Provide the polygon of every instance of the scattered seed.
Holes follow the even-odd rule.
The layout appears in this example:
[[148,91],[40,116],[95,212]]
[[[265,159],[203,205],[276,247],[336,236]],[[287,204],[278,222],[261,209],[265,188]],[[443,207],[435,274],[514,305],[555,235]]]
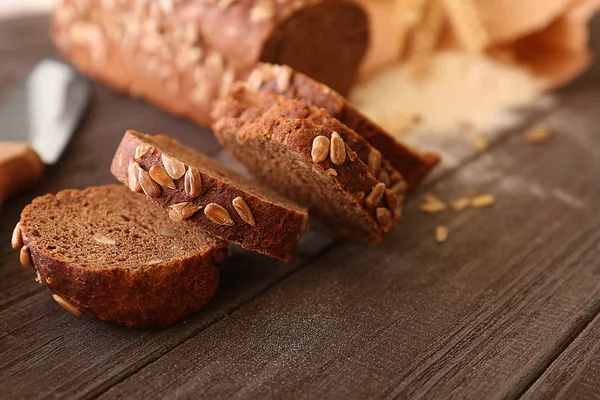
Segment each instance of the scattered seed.
[[196,198],[201,195],[202,191],[202,181],[201,176],[198,170],[194,168],[189,167],[185,175],[184,183],[185,191],[188,196],[192,198]]
[[487,139],[481,136],[477,136],[474,141],[474,145],[477,151],[482,152],[483,152],[488,149],[489,145],[489,143]]
[[374,177],[378,177],[381,166],[381,153],[377,150],[373,148],[369,153],[367,161],[368,166],[369,170]]
[[245,201],[241,196],[237,196],[232,202],[233,205],[240,217],[247,223],[252,226],[255,226],[255,222],[254,215]]
[[386,187],[392,186],[391,185],[391,180],[389,174],[384,170],[383,170],[379,173],[378,180],[380,181],[386,185]]
[[326,136],[319,135],[313,139],[311,153],[313,163],[319,163],[325,161],[329,155],[330,141]]
[[139,172],[141,169],[140,165],[136,161],[131,160],[128,169],[128,179],[129,187],[132,191],[137,192],[141,191],[142,189],[139,182]]
[[187,219],[191,217],[203,207],[201,206],[196,206],[189,202],[184,202],[182,203],[178,203],[170,206],[168,212],[170,219],[174,221],[181,221]]
[[160,165],[156,164],[151,166],[149,170],[149,174],[152,179],[159,184],[164,188],[176,189],[176,186],[164,167]]
[[105,236],[99,234],[95,234],[93,237],[94,240],[100,243],[108,245],[116,245],[116,241]]
[[466,197],[461,197],[451,202],[451,204],[454,210],[457,211],[461,211],[467,208],[471,205],[471,199],[470,199]]
[[20,223],[21,222],[17,223],[13,231],[11,241],[11,245],[14,250],[17,250],[23,246],[23,242],[21,229],[20,227]]
[[68,301],[56,294],[52,294],[52,298],[63,308],[78,317],[82,315],[82,312]]
[[388,209],[384,207],[378,207],[376,210],[376,215],[377,219],[380,224],[385,226],[391,224],[392,220],[392,215],[389,209]]
[[381,183],[376,184],[366,198],[365,201],[366,206],[371,209],[374,209],[381,201],[385,192],[385,184],[380,182]]
[[186,171],[184,163],[174,158],[172,158],[163,153],[161,157],[164,166],[169,176],[174,179],[179,179],[184,175]]
[[214,203],[209,203],[204,209],[205,215],[213,222],[219,225],[225,225],[230,226],[235,225],[229,214],[227,210],[218,204]]
[[147,144],[141,144],[136,147],[135,152],[134,158],[137,160],[144,156],[147,152],[153,148],[153,147]]
[[435,237],[437,242],[442,243],[446,241],[448,237],[449,233],[449,229],[445,226],[441,225],[437,225],[436,228],[435,233]]
[[495,202],[495,198],[493,195],[489,194],[483,194],[475,197],[471,200],[471,206],[477,208],[481,208],[490,206],[494,204]]
[[32,260],[30,251],[28,247],[26,246],[22,246],[20,252],[19,256],[19,260],[22,266],[25,267],[31,267],[32,265]]
[[346,150],[344,141],[338,133],[334,131],[331,135],[330,146],[330,157],[332,164],[339,165],[343,164],[346,158]]
[[148,196],[154,198],[158,197],[161,194],[162,190],[159,184],[154,181],[147,172],[140,168],[138,174],[138,180],[141,187],[144,193]]
[[153,265],[157,265],[163,262],[161,261],[163,260],[158,259],[154,259],[149,261],[144,265],[149,265],[149,266]]
[[420,210],[427,213],[433,214],[441,212],[447,209],[447,204],[437,197],[430,194],[427,194],[422,197],[421,201]]
[[551,139],[551,132],[547,125],[543,124],[537,124],[523,133],[523,139],[527,142],[531,144],[539,144],[544,143]]

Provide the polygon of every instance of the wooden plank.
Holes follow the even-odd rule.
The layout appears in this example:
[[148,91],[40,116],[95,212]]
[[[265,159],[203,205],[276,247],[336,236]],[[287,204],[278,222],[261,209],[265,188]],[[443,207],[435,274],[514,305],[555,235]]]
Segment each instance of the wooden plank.
[[[535,148],[515,136],[435,188],[445,196],[457,195],[470,186],[497,194],[497,204],[489,209],[426,216],[418,212],[414,201],[408,205],[404,227],[391,235],[382,246],[372,249],[348,245],[338,246],[319,261],[304,268],[225,319],[221,320],[105,393],[101,398],[276,398],[512,398],[518,396],[596,314],[600,306],[599,258],[600,218],[594,206],[600,201],[600,188],[596,176],[599,169],[600,137],[594,133],[600,119],[595,109],[600,100],[599,84],[588,81],[564,95],[562,107],[549,120],[557,133],[552,142]],[[446,224],[450,229],[449,241],[441,246],[432,239],[435,225]]]

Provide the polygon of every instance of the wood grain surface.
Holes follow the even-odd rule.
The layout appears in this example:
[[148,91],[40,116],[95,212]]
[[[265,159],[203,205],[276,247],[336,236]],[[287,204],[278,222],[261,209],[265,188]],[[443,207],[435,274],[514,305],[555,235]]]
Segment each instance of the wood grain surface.
[[[523,142],[517,131],[505,132],[487,153],[468,156],[457,168],[445,172],[425,188],[448,200],[471,188],[496,195],[496,204],[489,208],[427,215],[418,212],[418,198],[408,200],[403,224],[376,249],[340,243],[326,233],[311,229],[302,242],[297,255],[288,265],[234,248],[232,258],[223,266],[220,292],[207,308],[171,328],[148,330],[131,329],[83,317],[78,319],[60,308],[44,287],[35,283],[32,271],[21,267],[8,241],[21,209],[35,196],[68,188],[115,182],[107,168],[124,130],[131,128],[152,133],[165,132],[215,157],[225,158],[211,134],[100,86],[95,86],[92,110],[60,162],[46,171],[41,183],[23,195],[9,200],[0,211],[0,397],[4,399],[81,398],[261,398],[360,399],[383,398],[594,398],[598,397],[600,282],[600,219],[596,206],[600,201],[600,136],[596,131],[600,123],[600,72],[595,69],[560,94],[558,103],[545,120],[555,133],[551,142],[536,147]],[[0,99],[4,98],[40,58],[54,54],[47,37],[46,17],[0,22]],[[434,229],[442,223],[451,229],[447,243],[435,243]]]

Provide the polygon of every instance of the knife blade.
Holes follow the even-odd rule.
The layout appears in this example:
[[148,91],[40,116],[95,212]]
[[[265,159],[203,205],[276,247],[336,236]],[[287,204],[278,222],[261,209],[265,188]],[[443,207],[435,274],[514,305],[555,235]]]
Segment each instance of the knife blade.
[[32,185],[42,174],[44,164],[49,165],[56,163],[88,110],[91,97],[91,84],[69,65],[55,59],[46,59],[39,62],[12,94],[0,105],[0,202]]

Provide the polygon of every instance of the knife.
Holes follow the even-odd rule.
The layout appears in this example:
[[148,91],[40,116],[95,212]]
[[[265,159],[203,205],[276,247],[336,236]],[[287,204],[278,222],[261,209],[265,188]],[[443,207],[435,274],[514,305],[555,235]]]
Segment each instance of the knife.
[[91,96],[91,84],[69,65],[55,59],[45,59],[38,63],[25,79],[0,107],[0,204],[9,197],[31,186],[42,175],[44,166],[56,163],[89,108]]

